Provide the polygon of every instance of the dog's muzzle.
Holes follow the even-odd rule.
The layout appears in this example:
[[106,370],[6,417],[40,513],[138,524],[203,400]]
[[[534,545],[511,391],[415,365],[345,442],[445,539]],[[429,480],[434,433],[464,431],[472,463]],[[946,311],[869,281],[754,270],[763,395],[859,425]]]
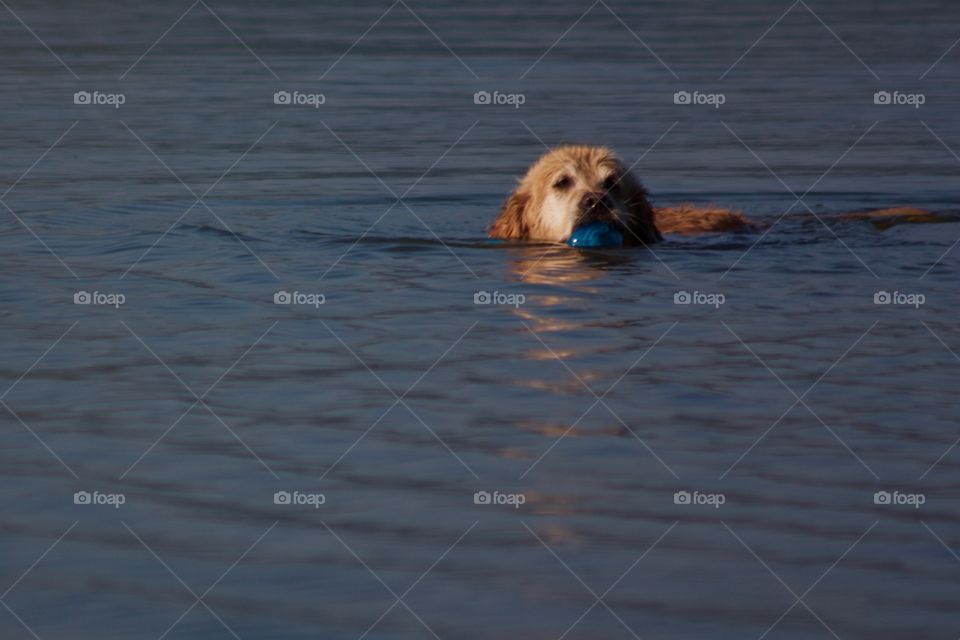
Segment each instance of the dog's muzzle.
[[582,197],[579,205],[580,215],[579,224],[588,224],[594,222],[609,222],[615,219],[612,205],[607,194],[595,193],[587,193]]

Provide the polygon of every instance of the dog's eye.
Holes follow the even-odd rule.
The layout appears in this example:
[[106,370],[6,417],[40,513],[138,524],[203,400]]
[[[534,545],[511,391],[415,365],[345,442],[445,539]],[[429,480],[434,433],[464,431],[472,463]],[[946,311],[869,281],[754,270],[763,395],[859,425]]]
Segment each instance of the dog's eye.
[[618,186],[618,178],[614,175],[610,175],[603,182],[602,186],[606,191],[610,191],[614,189]]
[[554,182],[553,186],[555,189],[562,190],[566,189],[571,186],[572,181],[569,176],[562,176]]

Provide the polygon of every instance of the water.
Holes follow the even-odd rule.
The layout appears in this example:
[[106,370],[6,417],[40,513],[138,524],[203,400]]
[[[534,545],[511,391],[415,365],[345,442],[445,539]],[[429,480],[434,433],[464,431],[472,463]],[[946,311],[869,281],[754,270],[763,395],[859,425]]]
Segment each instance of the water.
[[[955,638],[960,544],[955,396],[960,339],[955,326],[958,224],[903,224],[884,230],[837,214],[870,207],[912,205],[954,215],[960,127],[956,118],[958,50],[930,68],[960,35],[960,12],[943,2],[796,5],[748,52],[788,3],[695,3],[596,4],[554,48],[549,47],[590,7],[586,2],[403,4],[360,2],[340,6],[197,4],[157,42],[187,6],[54,5],[9,7],[63,60],[63,65],[8,12],[1,21],[4,153],[0,157],[6,215],[0,216],[3,412],[0,636],[7,638],[358,638],[621,638]],[[541,141],[611,144],[645,181],[658,204],[716,201],[771,224],[794,205],[769,233],[669,240],[653,251],[575,251],[491,243],[483,232],[519,173],[543,151]],[[479,90],[525,94],[521,108],[473,104]],[[921,108],[872,104],[879,90],[924,94]],[[272,104],[280,90],[325,94],[320,108]],[[674,91],[724,94],[721,108],[673,104]],[[124,94],[122,107],[72,104],[74,91]],[[72,304],[78,290],[126,296],[121,307]],[[325,295],[322,306],[272,304],[277,291]],[[878,290],[926,296],[922,306],[873,304]],[[721,306],[673,304],[679,291],[725,295]],[[476,491],[523,495],[523,505],[474,505]],[[878,490],[923,498],[920,506],[873,504]],[[282,491],[326,498],[320,506],[273,504]],[[82,491],[122,497],[122,506],[73,504]],[[523,305],[474,305],[485,290]],[[722,505],[674,504],[683,490]],[[661,66],[616,16],[662,59]]]

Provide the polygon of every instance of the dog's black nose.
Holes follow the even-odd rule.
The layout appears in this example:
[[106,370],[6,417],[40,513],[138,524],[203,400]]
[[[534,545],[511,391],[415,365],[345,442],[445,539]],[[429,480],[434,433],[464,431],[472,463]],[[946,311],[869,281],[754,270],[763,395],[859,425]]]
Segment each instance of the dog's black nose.
[[599,195],[595,193],[585,193],[580,202],[581,209],[585,212],[595,209],[599,205],[601,200]]
[[600,221],[607,219],[611,212],[611,208],[608,199],[602,194],[590,192],[586,194],[581,198],[580,205],[581,214],[585,222]]

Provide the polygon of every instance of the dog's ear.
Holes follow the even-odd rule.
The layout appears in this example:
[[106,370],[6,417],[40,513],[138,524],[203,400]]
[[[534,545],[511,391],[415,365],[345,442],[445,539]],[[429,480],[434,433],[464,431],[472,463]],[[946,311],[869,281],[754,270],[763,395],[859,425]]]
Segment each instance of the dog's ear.
[[631,217],[628,223],[628,231],[624,239],[626,244],[642,245],[653,244],[663,239],[656,226],[654,211],[647,198],[647,191],[632,174],[627,174],[623,181],[627,191],[626,203]]
[[503,239],[529,239],[529,229],[526,219],[526,210],[531,200],[530,195],[518,187],[508,197],[502,207],[499,214],[489,229],[489,237]]

